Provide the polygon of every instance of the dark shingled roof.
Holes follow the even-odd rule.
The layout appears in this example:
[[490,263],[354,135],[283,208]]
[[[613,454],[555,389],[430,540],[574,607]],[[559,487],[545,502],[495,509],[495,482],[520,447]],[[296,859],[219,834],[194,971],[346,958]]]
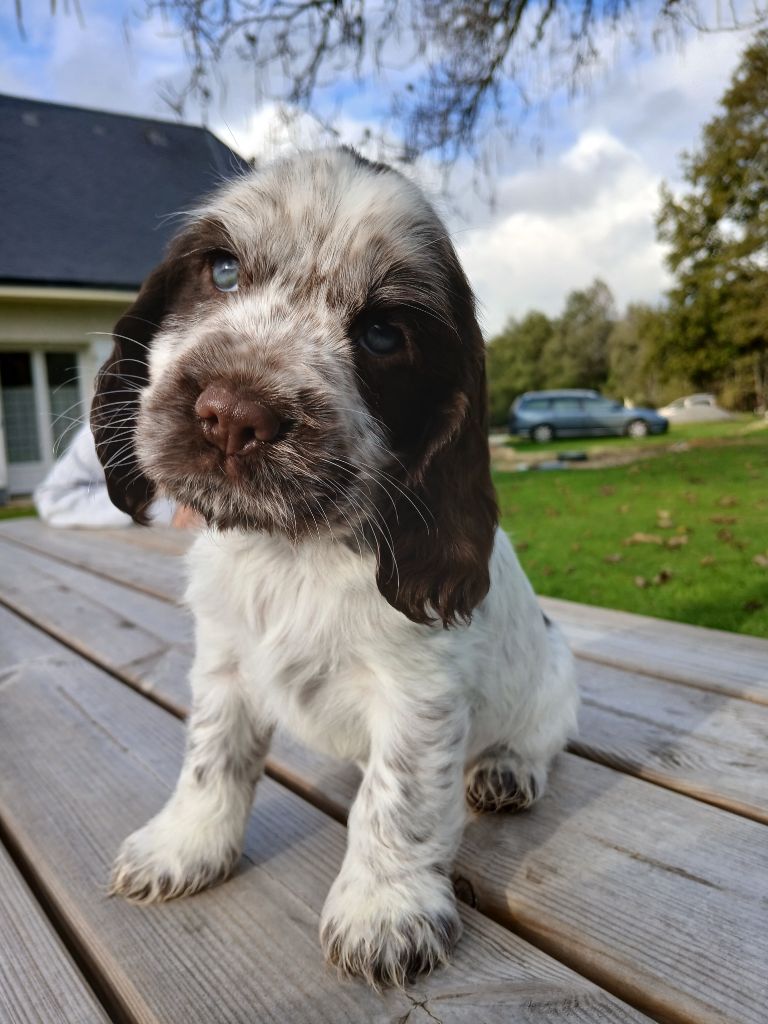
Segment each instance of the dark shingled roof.
[[239,174],[246,162],[204,128],[23,99],[0,95],[0,282],[95,287],[136,288],[159,259],[175,225],[164,217],[187,208],[226,178]]

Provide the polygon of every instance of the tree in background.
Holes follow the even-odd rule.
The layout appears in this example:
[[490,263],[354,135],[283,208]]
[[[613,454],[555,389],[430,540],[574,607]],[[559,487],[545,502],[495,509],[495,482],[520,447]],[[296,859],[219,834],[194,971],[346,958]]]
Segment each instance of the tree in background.
[[546,385],[541,364],[542,354],[553,333],[553,322],[543,313],[532,310],[521,320],[510,319],[501,333],[490,340],[487,349],[490,408],[491,422],[498,425],[506,422],[510,405],[516,396],[526,391],[540,389]]
[[616,320],[615,304],[611,291],[603,281],[596,280],[588,289],[572,291],[567,297],[563,313],[553,320],[540,311],[531,311],[521,320],[511,319],[502,332],[489,341],[487,351],[491,423],[500,425],[506,422],[510,403],[524,391],[563,387],[602,388],[608,377],[609,365],[608,342]]
[[[375,83],[378,108],[375,117],[382,156],[406,162],[425,152],[447,164],[463,153],[492,162],[491,127],[507,135],[522,123],[526,113],[556,95],[570,95],[589,84],[591,74],[616,57],[617,43],[649,48],[662,37],[680,39],[700,31],[731,30],[768,22],[768,0],[734,0],[717,8],[700,0],[428,0],[140,0],[126,18],[126,33],[134,20],[147,21],[158,15],[165,34],[179,33],[190,60],[186,82],[166,82],[165,99],[181,115],[190,96],[203,106],[227,90],[227,72],[253,73],[255,98],[285,103],[285,113],[312,110],[324,124],[331,110],[337,114],[351,79],[363,87]],[[24,36],[24,13],[31,0],[14,0],[19,31]],[[71,8],[84,21],[79,0]],[[56,14],[57,0],[49,0],[51,12]]]
[[761,30],[748,48],[721,102],[722,111],[705,126],[700,151],[683,157],[684,177],[691,189],[677,199],[666,186],[662,192],[662,206],[658,222],[660,239],[669,245],[668,262],[676,281],[668,296],[670,328],[659,341],[658,353],[672,372],[682,372],[699,388],[720,388],[727,404],[765,409],[768,404],[768,30]]
[[597,278],[590,287],[584,290],[574,290],[567,297],[564,311],[555,323],[554,330],[542,354],[542,369],[547,388],[602,388],[608,377],[608,340],[617,317],[614,299],[609,287]]
[[669,381],[668,375],[658,359],[658,352],[665,346],[668,321],[666,310],[641,303],[629,305],[623,318],[616,321],[607,340],[609,373],[606,388],[610,394],[630,401],[635,405],[659,405],[688,389],[687,379]]

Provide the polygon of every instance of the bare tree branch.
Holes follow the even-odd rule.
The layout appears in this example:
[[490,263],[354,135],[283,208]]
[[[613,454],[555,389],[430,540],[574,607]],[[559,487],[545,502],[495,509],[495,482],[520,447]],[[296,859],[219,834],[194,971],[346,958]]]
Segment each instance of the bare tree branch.
[[[221,67],[233,57],[252,70],[260,98],[289,104],[318,118],[322,92],[345,76],[369,86],[373,79],[389,98],[390,116],[403,143],[395,157],[407,162],[426,152],[448,166],[464,153],[482,161],[483,143],[492,129],[511,136],[529,110],[563,89],[572,95],[584,87],[614,41],[623,39],[638,46],[647,37],[656,44],[664,35],[739,30],[768,23],[768,0],[728,0],[707,20],[696,0],[142,0],[141,18],[158,17],[182,38],[188,61],[188,75],[181,87],[164,86],[163,99],[179,117],[191,99],[205,106],[227,86]],[[23,33],[22,0],[15,0],[18,29]]]

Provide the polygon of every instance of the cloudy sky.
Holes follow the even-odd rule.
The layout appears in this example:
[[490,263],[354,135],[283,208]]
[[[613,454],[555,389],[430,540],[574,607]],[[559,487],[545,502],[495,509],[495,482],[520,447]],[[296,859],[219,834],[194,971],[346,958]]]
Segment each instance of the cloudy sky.
[[[416,171],[443,211],[481,303],[485,330],[492,335],[510,315],[520,316],[533,307],[557,314],[569,289],[587,286],[596,275],[607,281],[621,305],[634,300],[656,301],[667,285],[662,251],[655,241],[654,220],[661,180],[679,186],[679,153],[696,145],[701,126],[712,114],[749,36],[741,32],[693,36],[682,49],[670,44],[658,51],[621,48],[593,78],[589,93],[572,102],[553,102],[548,117],[523,130],[517,143],[502,147],[495,184],[496,203],[492,209],[464,187],[461,167],[456,178],[461,199],[451,203],[437,193],[436,176],[426,161]],[[167,24],[131,18],[131,5],[113,0],[81,0],[84,24],[63,4],[52,17],[47,2],[25,3],[26,39],[21,39],[13,18],[0,13],[0,93],[166,118],[171,116],[159,95],[163,80],[181,81],[184,71],[183,47]],[[226,97],[208,111],[208,124],[225,142],[246,156],[273,156],[286,143],[271,104],[260,102],[250,75],[230,73]],[[338,123],[343,138],[358,142],[366,122],[375,116],[370,98],[357,96],[342,108]],[[303,132],[303,141],[313,141],[310,127]]]

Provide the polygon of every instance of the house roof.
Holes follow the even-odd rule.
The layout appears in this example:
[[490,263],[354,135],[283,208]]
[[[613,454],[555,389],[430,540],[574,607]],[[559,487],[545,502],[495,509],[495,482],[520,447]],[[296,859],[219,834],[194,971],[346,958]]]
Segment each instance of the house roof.
[[0,95],[0,282],[135,289],[159,259],[176,226],[167,216],[185,209],[228,177],[237,175],[246,163],[205,128]]

